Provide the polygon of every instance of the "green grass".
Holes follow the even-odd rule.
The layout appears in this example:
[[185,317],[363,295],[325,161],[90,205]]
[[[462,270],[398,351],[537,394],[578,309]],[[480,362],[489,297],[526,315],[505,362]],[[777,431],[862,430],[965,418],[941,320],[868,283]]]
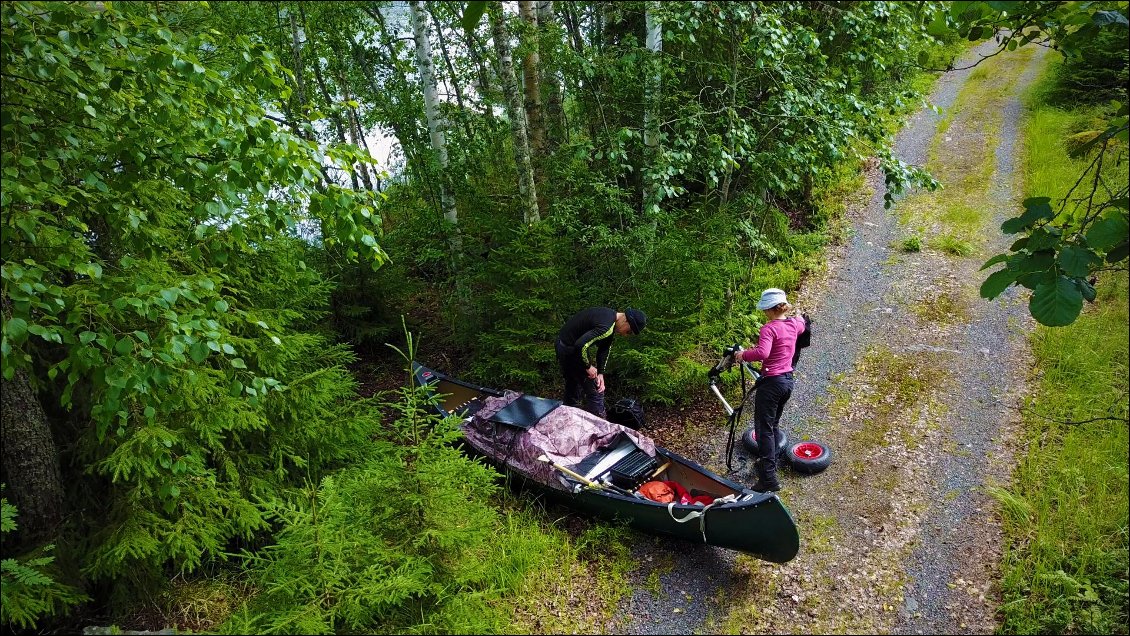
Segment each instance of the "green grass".
[[939,191],[917,193],[900,202],[897,210],[900,221],[912,236],[932,236],[925,246],[942,253],[959,258],[978,257],[985,237],[997,228],[992,227],[989,190],[996,168],[995,148],[1000,134],[1002,108],[1016,81],[1030,62],[1034,51],[1029,49],[988,60],[973,70],[950,108],[939,123],[928,152],[927,168],[942,185]]
[[[1128,376],[1128,276],[1124,271],[1107,273],[1098,280],[1099,297],[1074,324],[1063,328],[1037,328],[1031,340],[1036,365],[1035,394],[1024,410],[1023,425],[1027,449],[1014,472],[1011,487],[991,491],[1000,503],[1006,540],[1003,558],[1001,633],[1128,633],[1128,511],[1130,496],[1127,450],[1130,445],[1127,422]],[[1033,90],[1024,126],[1025,196],[1063,196],[1083,169],[1082,163],[1066,157],[1065,140],[1092,121],[1092,111],[1068,112],[1043,105],[1042,97],[1054,80],[1054,67]],[[1124,163],[1117,178],[1126,180]]]

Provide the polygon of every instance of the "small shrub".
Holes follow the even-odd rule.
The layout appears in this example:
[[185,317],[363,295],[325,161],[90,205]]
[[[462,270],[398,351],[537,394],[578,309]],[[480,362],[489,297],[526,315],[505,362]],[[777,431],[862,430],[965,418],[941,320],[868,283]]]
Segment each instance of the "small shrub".
[[[55,559],[51,554],[54,545],[47,545],[19,558],[6,558],[0,561],[0,622],[7,628],[32,629],[41,618],[59,615],[69,608],[90,599],[77,588],[58,582],[52,575],[50,567]],[[16,529],[17,508],[4,499],[0,499],[0,532],[6,534]]]
[[961,257],[965,257],[971,255],[974,250],[973,245],[968,241],[955,236],[951,234],[945,234],[936,238],[932,243],[932,247],[948,254]]
[[901,249],[905,252],[920,252],[922,248],[921,239],[917,236],[911,236],[903,240],[900,245]]

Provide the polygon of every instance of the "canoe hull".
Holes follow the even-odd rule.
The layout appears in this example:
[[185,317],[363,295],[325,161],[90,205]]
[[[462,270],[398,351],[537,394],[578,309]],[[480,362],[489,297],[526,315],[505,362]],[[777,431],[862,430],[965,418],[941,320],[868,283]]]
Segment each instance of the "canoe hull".
[[[742,552],[770,562],[784,563],[795,557],[799,549],[799,533],[791,514],[777,495],[772,493],[760,493],[718,475],[696,463],[667,449],[657,446],[657,459],[677,464],[681,470],[695,472],[732,490],[738,497],[737,502],[717,503],[706,509],[700,505],[666,504],[620,494],[613,491],[583,488],[573,492],[558,484],[545,484],[501,461],[484,448],[478,448],[465,437],[463,443],[464,449],[483,458],[500,470],[519,480],[521,487],[541,493],[582,513],[613,521],[623,522],[640,531],[670,536]],[[498,391],[465,383],[417,364],[414,375],[420,383],[434,383],[440,379],[472,390],[479,389],[486,395],[499,395]],[[453,414],[437,406],[442,415]],[[467,395],[460,395],[457,400],[464,401]]]

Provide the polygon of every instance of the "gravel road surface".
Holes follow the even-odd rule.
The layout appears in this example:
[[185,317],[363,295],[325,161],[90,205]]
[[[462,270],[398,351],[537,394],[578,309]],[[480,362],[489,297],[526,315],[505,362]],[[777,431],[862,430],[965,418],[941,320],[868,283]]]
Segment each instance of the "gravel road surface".
[[[896,246],[907,234],[907,220],[899,221],[904,201],[885,211],[882,174],[869,173],[870,195],[851,211],[852,237],[831,256],[826,273],[808,280],[793,298],[794,305],[816,318],[815,338],[797,368],[797,388],[782,421],[792,438],[811,437],[829,444],[836,458],[827,472],[807,477],[784,471],[781,496],[796,518],[802,536],[801,554],[789,564],[772,565],[721,549],[643,535],[634,553],[641,566],[631,574],[632,590],[621,602],[614,631],[635,634],[752,633],[989,633],[993,631],[1000,538],[992,502],[983,487],[1008,479],[1012,405],[1023,388],[1027,366],[1025,335],[1032,326],[1023,299],[1014,293],[991,303],[978,298],[982,262],[1010,244],[997,229],[1016,207],[1014,179],[1021,91],[1034,77],[1040,55],[1028,55],[994,62],[1000,81],[987,83],[986,95],[960,102],[957,96],[975,70],[953,71],[940,78],[930,99],[943,114],[924,109],[912,117],[896,139],[897,155],[908,164],[929,165],[946,187],[986,153],[993,153],[991,176],[981,187],[979,206],[987,212],[976,250],[963,257],[932,249],[906,254]],[[704,447],[686,449],[661,438],[657,441],[702,460],[709,468],[725,467],[723,433]],[[754,482],[742,451],[736,481]],[[945,224],[927,228],[923,241],[946,230]],[[993,49],[991,41],[971,52],[970,60]]]

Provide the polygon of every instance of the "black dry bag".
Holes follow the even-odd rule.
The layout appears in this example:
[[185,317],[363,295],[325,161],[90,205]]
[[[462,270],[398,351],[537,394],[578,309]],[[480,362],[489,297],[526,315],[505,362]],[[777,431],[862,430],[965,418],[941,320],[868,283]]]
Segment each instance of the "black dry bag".
[[610,406],[607,417],[608,421],[626,426],[633,429],[639,429],[643,427],[645,422],[643,408],[639,401],[633,398],[621,398]]

